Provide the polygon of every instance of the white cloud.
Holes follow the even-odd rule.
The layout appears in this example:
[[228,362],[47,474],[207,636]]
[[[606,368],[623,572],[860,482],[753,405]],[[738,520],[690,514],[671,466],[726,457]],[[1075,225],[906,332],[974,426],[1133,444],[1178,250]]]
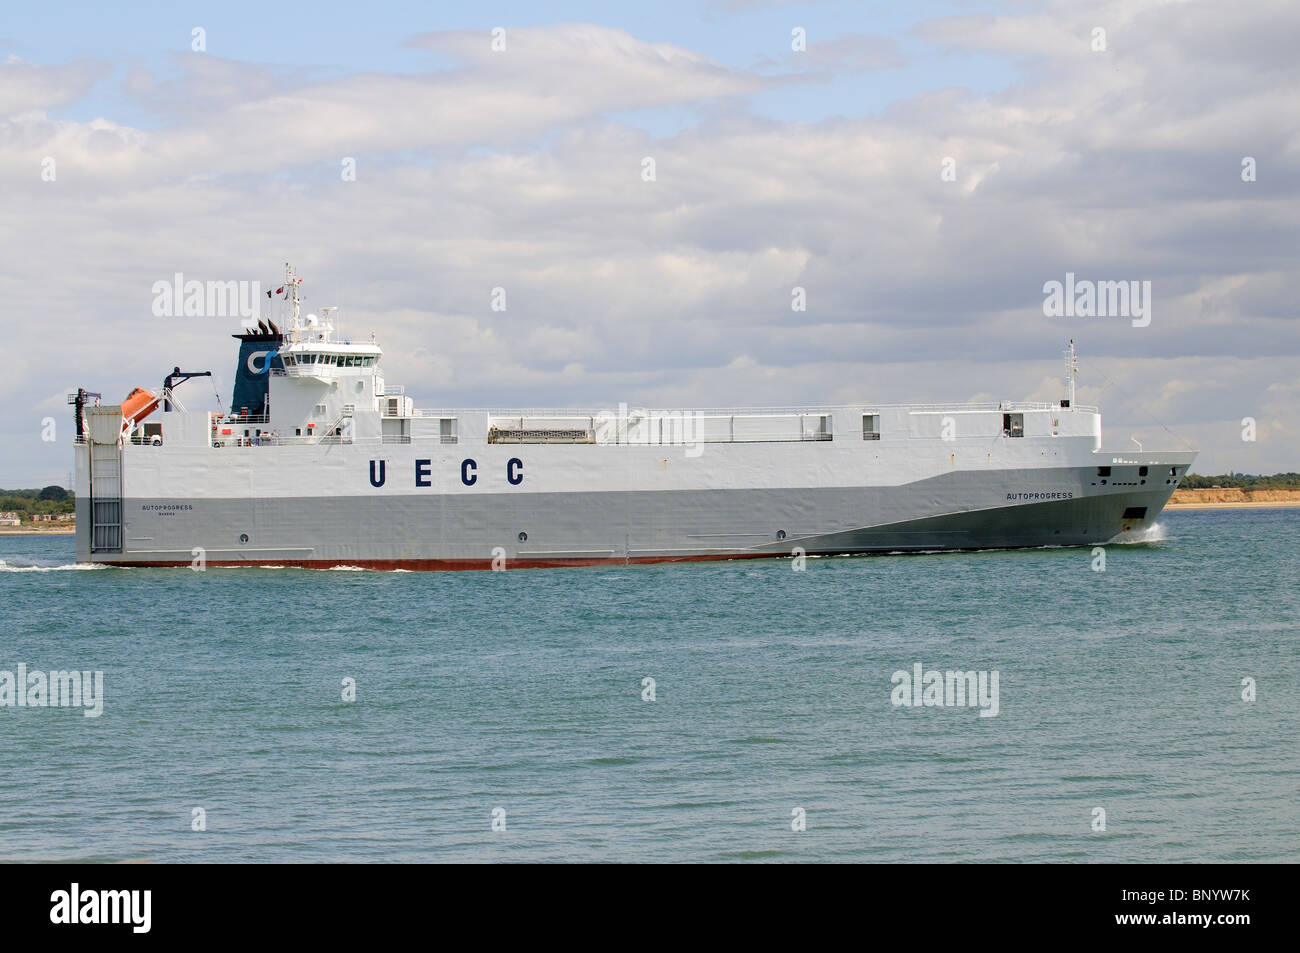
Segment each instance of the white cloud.
[[55,66],[44,66],[23,61],[16,56],[10,55],[0,63],[0,117],[43,112],[82,98],[94,83],[107,72],[106,64],[84,60]]
[[[1101,400],[1119,444],[1137,429],[1159,444],[1165,423],[1206,448],[1200,469],[1296,469],[1291,390],[1296,384],[1300,139],[1288,105],[1300,99],[1300,66],[1280,53],[1300,14],[1278,5],[1218,14],[1197,3],[1050,7],[1018,17],[938,22],[917,31],[930,42],[1022,58],[1026,80],[992,96],[940,89],[897,103],[881,116],[806,123],[706,112],[686,131],[657,139],[608,117],[632,108],[699,105],[756,91],[782,80],[720,66],[692,51],[589,25],[510,31],[506,54],[492,54],[487,32],[437,34],[415,42],[456,62],[426,75],[308,76],[210,61],[170,85],[133,73],[130,88],[166,120],[148,132],[106,118],[83,124],[40,114],[80,87],[66,77],[0,122],[0,175],[9,184],[0,250],[0,313],[9,349],[26,358],[0,384],[14,433],[35,440],[51,371],[116,398],[138,383],[155,384],[173,364],[213,368],[226,395],[234,354],[225,324],[149,316],[150,285],[162,277],[272,280],[286,258],[300,266],[313,305],[342,303],[348,328],[379,333],[390,379],[439,404],[788,404],[863,397],[876,400],[1047,397],[1065,337],[1076,337],[1084,357],[1083,400]],[[1095,279],[1151,279],[1156,297],[1152,326],[1138,330],[1122,319],[1044,319],[1041,286],[1069,271]],[[1243,458],[1236,420],[1259,416],[1261,439]],[[1110,59],[1087,51],[1088,24],[1107,23]],[[33,447],[55,477],[66,471],[66,448]],[[1259,181],[1241,182],[1241,156],[1258,159]],[[40,181],[43,155],[58,158],[58,181]],[[793,285],[807,288],[808,312],[790,311]],[[340,181],[341,157],[357,157],[357,181]],[[507,287],[509,311],[491,312],[489,293]],[[641,157],[656,158],[657,181],[641,181]],[[957,182],[940,179],[943,157],[956,159]],[[202,111],[180,115],[190,95]]]

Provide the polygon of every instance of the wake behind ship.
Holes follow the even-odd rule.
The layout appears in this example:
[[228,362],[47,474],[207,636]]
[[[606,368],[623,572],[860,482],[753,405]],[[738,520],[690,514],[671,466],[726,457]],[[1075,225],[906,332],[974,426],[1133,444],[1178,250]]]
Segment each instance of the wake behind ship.
[[1195,451],[1102,451],[1100,412],[1075,403],[1073,344],[1067,366],[1069,397],[1054,403],[911,405],[862,404],[798,409],[630,410],[425,410],[383,377],[381,347],[336,335],[330,314],[301,314],[300,279],[289,269],[285,286],[293,308],[287,331],[265,321],[241,334],[234,392],[229,413],[186,411],[172,388],[195,374],[173,371],[158,395],[138,387],[122,405],[102,405],[84,389],[69,398],[76,408],[77,560],[128,566],[351,566],[379,569],[497,569],[786,556],[1099,544],[1150,527],[1195,458]]

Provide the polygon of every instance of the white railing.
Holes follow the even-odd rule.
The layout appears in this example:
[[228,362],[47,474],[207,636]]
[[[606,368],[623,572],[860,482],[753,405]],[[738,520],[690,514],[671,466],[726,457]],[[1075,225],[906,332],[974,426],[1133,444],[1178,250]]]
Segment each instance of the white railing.
[[1005,401],[1003,402],[981,402],[950,404],[871,405],[870,409],[905,410],[916,413],[989,412],[1063,411],[1076,410],[1082,412],[1099,413],[1099,407],[1088,405],[1073,405],[1067,408],[1061,407],[1059,403],[1049,402]]
[[350,444],[354,442],[351,437],[330,435],[292,436],[273,436],[264,434],[259,437],[253,436],[247,438],[240,436],[220,436],[213,440],[213,447],[219,449],[236,447],[240,448],[282,446]]
[[[566,441],[499,439],[492,443],[518,445],[538,445],[542,444],[604,446],[692,446],[708,444],[755,443],[790,443],[823,442],[834,440],[832,434],[815,433],[793,434],[782,432],[749,434],[732,437],[724,434],[702,435],[689,439],[676,435],[670,439],[648,441],[634,438],[602,441],[590,440]],[[337,445],[342,444],[364,446],[409,445],[455,445],[460,443],[459,436],[432,435],[428,436],[387,435],[371,438],[360,438],[330,435],[303,437],[273,437],[265,435],[258,437],[222,437],[213,441],[214,448],[256,448],[282,446],[323,445]]]
[[[817,406],[682,407],[670,409],[652,408],[628,405],[624,413],[628,416],[672,416],[686,414],[702,414],[708,416],[823,415],[835,412],[864,413],[883,411],[907,411],[919,413],[952,412],[1011,412],[1069,410],[1099,414],[1098,406],[1076,404],[1066,409],[1054,402],[1009,401],[991,402],[904,403],[892,404],[866,402],[851,405]],[[481,413],[500,418],[566,418],[589,417],[619,419],[620,411],[618,407],[590,408],[458,408],[445,409],[428,408],[416,410],[414,416],[451,417],[472,413]]]

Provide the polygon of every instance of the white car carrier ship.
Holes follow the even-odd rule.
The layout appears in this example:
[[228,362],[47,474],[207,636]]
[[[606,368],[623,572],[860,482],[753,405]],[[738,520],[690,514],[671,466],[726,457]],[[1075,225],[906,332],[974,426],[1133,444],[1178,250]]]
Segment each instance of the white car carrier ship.
[[185,411],[171,389],[193,373],[172,372],[159,395],[137,388],[122,405],[102,405],[84,389],[75,394],[77,555],[80,561],[129,566],[350,566],[379,569],[491,569],[782,556],[1098,544],[1151,526],[1192,462],[1196,451],[1101,451],[1101,414],[1075,403],[1073,343],[1067,363],[1069,398],[1058,402],[895,406],[871,403],[802,409],[673,411],[437,410],[417,408],[403,390],[384,381],[380,346],[339,339],[330,313],[301,315],[300,279],[289,269],[286,284],[293,311],[287,331],[265,321],[242,334],[230,412]]

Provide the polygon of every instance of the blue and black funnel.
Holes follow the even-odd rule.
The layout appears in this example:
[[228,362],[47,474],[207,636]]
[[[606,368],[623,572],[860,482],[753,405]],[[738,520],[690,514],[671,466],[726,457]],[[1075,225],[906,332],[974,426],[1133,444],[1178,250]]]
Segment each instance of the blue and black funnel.
[[240,416],[269,414],[269,379],[272,369],[283,369],[283,363],[278,350],[284,342],[284,337],[274,323],[258,320],[258,327],[232,336],[241,341],[232,397],[231,413]]

